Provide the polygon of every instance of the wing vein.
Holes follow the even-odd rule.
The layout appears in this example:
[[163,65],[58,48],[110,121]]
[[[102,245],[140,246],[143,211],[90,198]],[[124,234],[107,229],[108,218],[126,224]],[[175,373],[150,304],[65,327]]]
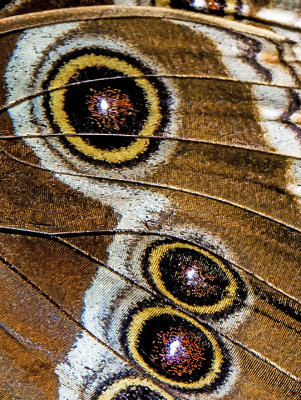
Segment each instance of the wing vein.
[[[293,225],[285,223],[285,222],[277,218],[274,218],[261,212],[234,202],[216,196],[198,192],[192,190],[179,188],[174,186],[162,184],[157,184],[149,182],[131,180],[129,179],[125,179],[106,177],[100,177],[92,175],[58,171],[48,169],[41,166],[35,165],[25,161],[21,160],[2,149],[0,151],[13,160],[26,166],[45,171],[50,172],[56,175],[61,175],[79,177],[83,177],[100,181],[104,181],[115,182],[122,184],[131,184],[133,185],[149,187],[157,189],[168,190],[192,195],[201,197],[212,200],[235,207],[242,210],[262,217],[268,220],[283,226],[291,230],[301,233],[301,229]],[[294,198],[296,197],[287,192],[287,196]]]
[[280,85],[262,81],[244,81],[237,78],[219,76],[207,75],[192,75],[160,74],[144,74],[140,76],[123,76],[107,77],[97,78],[89,80],[85,80],[78,82],[73,82],[68,84],[42,90],[38,91],[27,96],[22,97],[8,104],[4,105],[0,108],[0,113],[8,110],[11,108],[24,102],[46,94],[62,90],[71,87],[84,85],[101,81],[107,81],[127,79],[157,78],[190,79],[197,79],[225,81],[227,82],[245,83],[250,85],[274,87],[288,89],[293,89],[297,90],[300,89],[300,85],[294,85],[290,86],[284,85]]

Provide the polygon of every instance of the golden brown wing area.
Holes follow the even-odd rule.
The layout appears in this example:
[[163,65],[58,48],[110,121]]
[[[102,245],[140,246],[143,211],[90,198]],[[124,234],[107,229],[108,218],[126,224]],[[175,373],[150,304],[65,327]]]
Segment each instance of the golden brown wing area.
[[0,395],[5,399],[113,400],[242,399],[300,399],[300,286],[298,275],[301,260],[300,175],[301,140],[300,87],[300,42],[286,30],[257,28],[208,16],[147,8],[96,7],[50,12],[0,20],[0,101],[1,213],[0,217],[1,295]]
[[192,11],[215,15],[221,17],[230,16],[240,20],[246,17],[250,17],[265,23],[274,23],[284,25],[291,28],[301,28],[301,4],[300,0],[38,0],[2,0],[0,3],[0,18],[16,15],[55,9],[63,9],[73,7],[83,7],[104,5],[133,6],[152,6],[173,8]]

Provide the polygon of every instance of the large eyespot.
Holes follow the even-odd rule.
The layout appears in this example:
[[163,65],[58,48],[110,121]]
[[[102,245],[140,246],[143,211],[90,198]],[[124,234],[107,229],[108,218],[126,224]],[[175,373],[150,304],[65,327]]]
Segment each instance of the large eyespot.
[[127,341],[130,354],[139,365],[162,381],[182,389],[202,389],[210,387],[220,379],[224,371],[224,358],[222,349],[220,344],[212,333],[205,327],[186,315],[170,307],[150,307],[142,310],[134,315],[127,334]]
[[[80,183],[67,175],[74,173],[97,177],[118,179],[122,178],[135,179],[150,175],[158,165],[165,163],[175,150],[177,142],[173,140],[162,140],[162,138],[177,136],[179,120],[177,109],[177,90],[171,80],[164,77],[166,73],[164,67],[155,59],[150,59],[140,52],[138,45],[116,37],[104,21],[88,22],[80,23],[69,23],[30,29],[21,35],[5,74],[9,96],[8,103],[19,103],[9,108],[16,135],[25,137],[25,141],[34,151],[39,158],[42,167],[58,173],[57,177],[74,188],[88,195],[91,188],[90,181],[82,178]],[[93,196],[99,198],[100,194],[93,189]],[[22,80],[22,87],[15,84],[16,80]],[[38,139],[30,136],[41,135]],[[29,99],[20,102],[20,98]],[[31,49],[35,42],[35,50]]]
[[[49,79],[44,84],[45,89],[49,87],[51,91],[46,97],[45,107],[55,132],[77,134],[73,136],[66,135],[64,142],[70,149],[86,159],[95,162],[102,162],[108,164],[124,164],[141,158],[157,148],[157,142],[148,138],[150,136],[159,136],[165,128],[169,118],[169,112],[166,100],[168,96],[164,84],[157,79],[149,76],[154,74],[137,61],[128,56],[105,50],[93,49],[80,51],[70,54],[62,59],[51,72]],[[138,138],[126,137],[115,137],[119,135],[134,135]],[[95,135],[83,136],[79,134],[87,132]],[[56,90],[61,87],[65,89]],[[110,136],[98,135],[105,134]]]
[[246,294],[244,285],[237,273],[233,270],[220,259],[213,255],[209,252],[197,246],[181,242],[160,241],[154,243],[147,249],[144,261],[144,268],[154,285],[159,291],[179,305],[192,311],[200,313],[217,313],[224,312],[237,307]]
[[173,398],[159,387],[151,383],[150,381],[138,378],[130,378],[126,379],[123,379],[113,384],[101,393],[95,400],[159,400],[172,400]]

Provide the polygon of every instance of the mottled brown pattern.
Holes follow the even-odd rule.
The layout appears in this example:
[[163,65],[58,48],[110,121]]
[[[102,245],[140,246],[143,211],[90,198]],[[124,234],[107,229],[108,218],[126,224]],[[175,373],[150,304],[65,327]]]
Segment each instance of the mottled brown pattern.
[[[1,210],[1,225],[48,232],[78,230],[83,229],[101,229],[114,228],[116,223],[116,219],[109,207],[100,205],[97,201],[94,202],[64,185],[59,183],[49,172],[28,166],[24,164],[15,162],[5,155],[1,154],[2,176],[3,182],[7,182],[2,187],[2,196],[3,200]],[[79,214],[79,210],[82,210],[82,215]]]
[[[38,398],[42,400],[56,399],[58,386],[57,378],[54,374],[54,370],[58,362],[64,358],[68,347],[72,345],[75,335],[79,332],[79,328],[56,309],[35,290],[13,272],[9,270],[7,265],[1,262],[1,322],[2,326],[1,333],[1,385],[6,382],[11,391],[12,398],[19,399],[31,399]],[[3,389],[5,397],[7,391]],[[0,385],[1,398],[2,394]]]
[[[2,108],[5,103],[5,99],[7,94],[7,90],[5,80],[5,76],[4,76],[7,64],[16,45],[19,35],[17,34],[9,34],[11,35],[7,35],[1,36],[0,41],[1,54],[0,75],[0,82],[1,94],[0,107]],[[3,132],[3,128],[2,121],[1,122],[1,133]],[[1,115],[0,119],[2,117],[2,113]]]
[[[38,0],[40,1],[32,0],[26,0],[17,5],[14,6],[13,1],[8,0],[3,0],[0,4],[0,17],[7,17],[11,15],[16,15],[34,12],[50,10],[55,9],[75,7],[82,7],[98,5],[110,5],[114,3],[113,0],[50,0]],[[5,6],[9,6],[9,3],[11,3],[11,8],[4,8],[1,12],[1,8]]]
[[[82,301],[84,293],[89,286],[97,268],[95,264],[61,244],[55,242],[54,240],[41,238],[2,234],[1,237],[1,254],[24,275],[28,277],[32,282],[69,313],[73,315],[75,319],[80,319],[83,305]],[[105,236],[104,241],[107,244],[111,238]]]

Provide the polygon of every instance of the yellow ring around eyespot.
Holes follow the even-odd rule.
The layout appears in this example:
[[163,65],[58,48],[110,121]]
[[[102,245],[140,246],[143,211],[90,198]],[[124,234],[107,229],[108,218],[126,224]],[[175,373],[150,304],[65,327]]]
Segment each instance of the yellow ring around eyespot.
[[128,388],[134,386],[144,386],[157,393],[166,400],[173,400],[173,397],[172,397],[167,393],[157,386],[155,385],[151,382],[145,379],[135,378],[129,378],[127,379],[123,379],[115,383],[106,390],[99,396],[97,400],[110,400],[114,398],[120,391]]
[[[223,355],[220,347],[217,341],[211,333],[202,325],[190,317],[181,312],[174,309],[171,307],[167,306],[165,307],[150,307],[139,312],[134,316],[129,328],[128,337],[128,345],[133,358],[145,371],[153,375],[162,382],[184,389],[201,389],[207,385],[210,385],[218,376],[221,371],[223,360]],[[139,338],[139,334],[142,330],[145,323],[148,319],[165,314],[179,317],[197,327],[207,338],[212,345],[213,353],[213,359],[211,367],[206,376],[195,382],[186,383],[184,382],[179,382],[166,378],[149,367],[149,366],[140,355],[136,345]]]
[[[221,311],[232,304],[236,296],[238,286],[236,281],[232,274],[219,259],[216,258],[208,252],[193,245],[177,242],[176,243],[164,244],[159,245],[150,252],[149,259],[149,270],[154,282],[161,293],[171,299],[177,304],[192,311],[202,313],[213,313]],[[162,276],[159,266],[161,260],[168,250],[179,248],[194,250],[214,261],[222,270],[226,275],[230,283],[228,287],[226,296],[220,300],[217,304],[200,306],[194,306],[180,300],[169,291],[163,283]]]
[[[77,72],[88,67],[98,66],[113,69],[130,77],[134,75],[136,84],[141,87],[146,96],[146,101],[149,111],[148,117],[139,135],[140,136],[153,136],[155,129],[159,126],[162,116],[160,110],[159,97],[157,91],[154,87],[148,80],[144,78],[141,71],[128,63],[115,57],[109,57],[100,55],[88,54],[79,57],[70,61],[62,67],[50,85],[50,90],[54,90],[50,94],[50,108],[52,109],[54,120],[63,132],[67,132],[71,134],[76,134],[74,127],[70,124],[68,116],[64,109],[64,105],[66,89],[55,90],[66,85],[67,85],[71,77]],[[149,145],[150,140],[140,138],[136,140],[128,146],[113,150],[100,150],[88,144],[81,137],[65,137],[78,151],[96,160],[112,163],[119,163],[132,160],[138,155],[146,151]]]

